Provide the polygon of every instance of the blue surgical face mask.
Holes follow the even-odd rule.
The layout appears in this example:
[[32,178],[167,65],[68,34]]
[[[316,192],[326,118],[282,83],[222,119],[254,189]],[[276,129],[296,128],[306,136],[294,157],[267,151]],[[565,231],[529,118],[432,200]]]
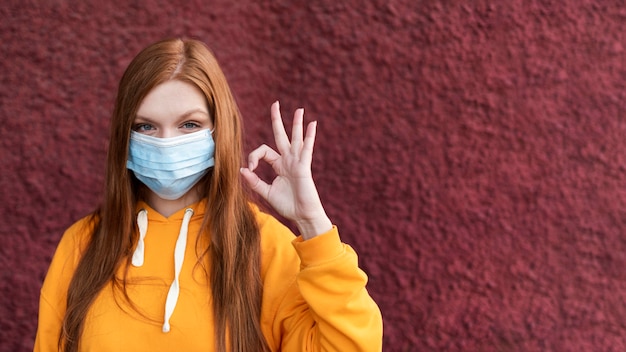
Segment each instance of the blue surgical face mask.
[[131,131],[129,154],[127,162],[127,168],[133,171],[137,178],[161,198],[171,200],[180,198],[192,188],[208,171],[214,164],[215,143],[212,137],[212,131],[207,129],[170,138],[158,138]]

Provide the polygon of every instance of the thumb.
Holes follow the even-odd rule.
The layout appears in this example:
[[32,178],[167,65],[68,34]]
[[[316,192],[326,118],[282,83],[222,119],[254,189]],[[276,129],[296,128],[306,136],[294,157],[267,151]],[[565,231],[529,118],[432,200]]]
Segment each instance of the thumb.
[[257,174],[252,171],[248,168],[240,168],[240,172],[242,176],[251,189],[257,193],[266,200],[268,200],[269,193],[270,187],[267,183],[260,179]]

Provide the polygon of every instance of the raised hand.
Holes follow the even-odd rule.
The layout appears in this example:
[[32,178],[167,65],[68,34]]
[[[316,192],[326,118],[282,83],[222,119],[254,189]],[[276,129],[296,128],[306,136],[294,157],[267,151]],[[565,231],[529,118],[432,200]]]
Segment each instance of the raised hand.
[[[271,107],[271,120],[277,151],[264,144],[252,151],[248,157],[248,168],[241,168],[241,174],[252,189],[258,193],[281,215],[295,222],[304,239],[308,239],[332,229],[332,223],[326,214],[322,205],[312,177],[311,168],[312,156],[316,132],[317,122],[309,122],[304,135],[303,122],[304,108],[297,109],[294,114],[291,142],[288,137],[281,118],[279,103],[275,102]],[[260,160],[267,162],[277,175],[270,185],[261,179],[254,171],[258,166]]]

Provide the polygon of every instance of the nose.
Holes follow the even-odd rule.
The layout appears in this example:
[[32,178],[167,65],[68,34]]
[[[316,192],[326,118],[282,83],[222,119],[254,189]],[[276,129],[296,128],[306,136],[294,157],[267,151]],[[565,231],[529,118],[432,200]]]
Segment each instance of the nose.
[[158,138],[167,138],[174,137],[178,135],[178,133],[177,129],[173,128],[161,128],[158,134],[157,135]]

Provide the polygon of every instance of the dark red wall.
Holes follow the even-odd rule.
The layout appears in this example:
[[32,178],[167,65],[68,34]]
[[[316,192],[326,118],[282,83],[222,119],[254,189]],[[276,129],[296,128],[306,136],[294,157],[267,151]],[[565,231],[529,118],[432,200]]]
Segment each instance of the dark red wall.
[[272,141],[268,115],[269,105],[278,98],[286,112],[303,105],[308,118],[320,121],[313,169],[326,206],[346,242],[358,250],[361,266],[370,274],[369,290],[382,309],[385,323],[385,348],[390,351],[626,351],[626,168],[626,6],[624,1],[563,0],[457,1],[380,0],[370,1],[174,1],[135,1],[136,5],[110,5],[108,1],[12,0],[0,4],[0,203],[1,269],[0,342],[2,351],[30,351],[37,323],[38,292],[56,244],[65,228],[96,206],[101,194],[109,118],[118,79],[131,58],[146,44],[166,36],[194,36],[208,43],[221,62],[245,117],[249,147]]

